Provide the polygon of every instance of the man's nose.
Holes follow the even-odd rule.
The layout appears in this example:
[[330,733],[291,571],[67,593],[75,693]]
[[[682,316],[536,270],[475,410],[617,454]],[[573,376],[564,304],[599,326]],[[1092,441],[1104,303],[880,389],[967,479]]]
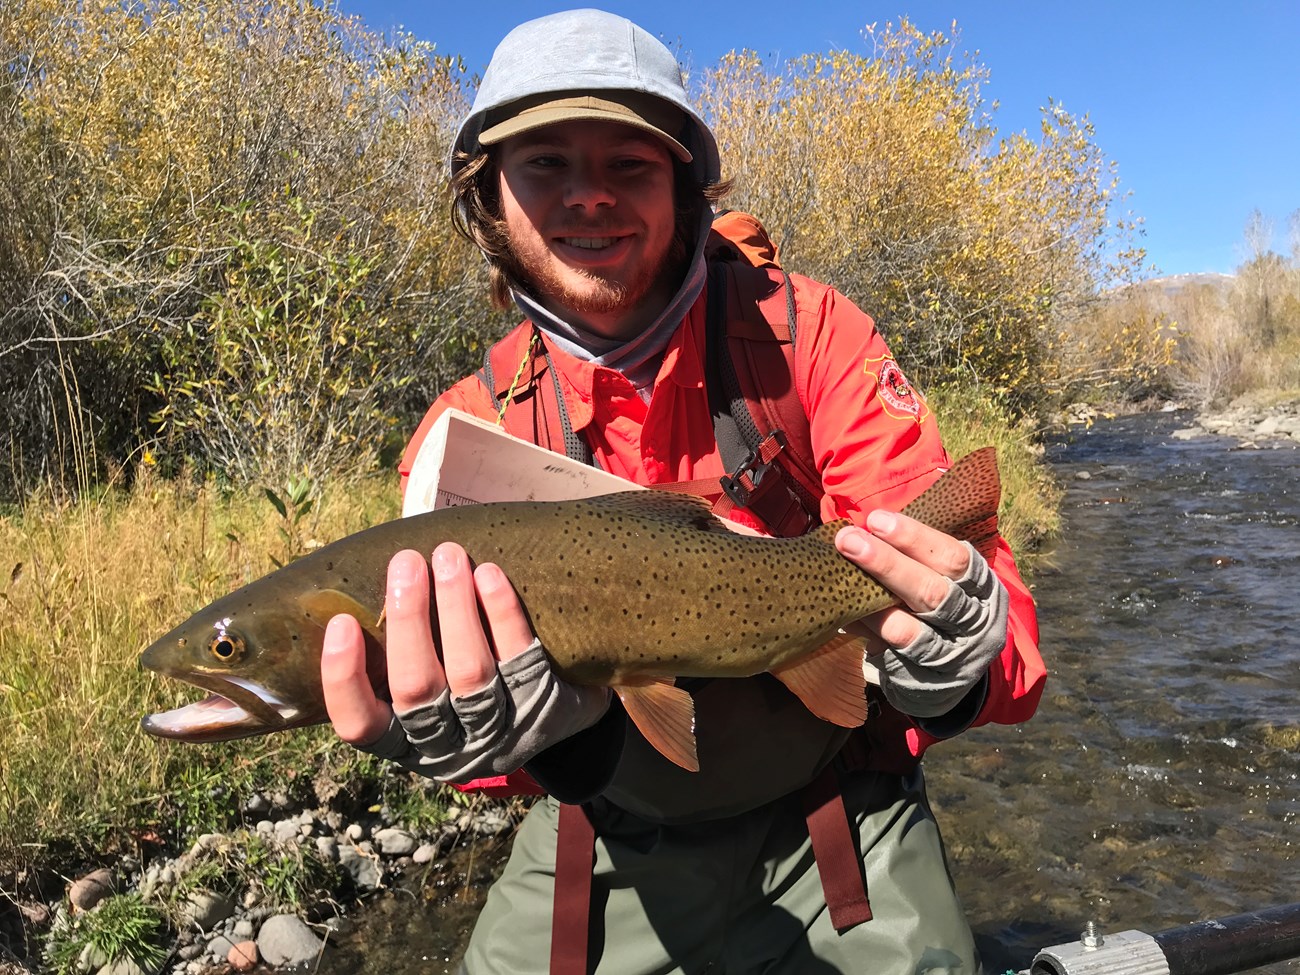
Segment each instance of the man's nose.
[[594,210],[598,207],[614,206],[615,199],[610,183],[602,169],[596,165],[584,164],[571,166],[565,189],[565,205],[570,208]]

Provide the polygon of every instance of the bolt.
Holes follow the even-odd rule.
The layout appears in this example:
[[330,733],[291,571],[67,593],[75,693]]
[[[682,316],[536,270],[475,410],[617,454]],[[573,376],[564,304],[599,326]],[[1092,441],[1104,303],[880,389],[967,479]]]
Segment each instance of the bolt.
[[1086,925],[1080,940],[1084,947],[1090,950],[1100,948],[1104,943],[1104,939],[1096,922],[1090,919]]

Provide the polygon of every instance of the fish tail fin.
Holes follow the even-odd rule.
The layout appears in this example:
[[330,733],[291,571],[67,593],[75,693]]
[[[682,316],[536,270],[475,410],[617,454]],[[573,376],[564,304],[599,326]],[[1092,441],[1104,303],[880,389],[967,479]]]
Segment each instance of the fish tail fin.
[[809,710],[823,720],[845,727],[857,727],[865,722],[867,714],[865,680],[863,667],[864,645],[862,638],[847,634],[838,634],[817,650],[794,661],[774,668],[771,673],[799,698]]
[[694,709],[693,700],[688,692],[675,686],[672,678],[661,678],[642,684],[622,684],[613,686],[628,715],[646,740],[668,759],[686,770],[694,772],[699,770],[694,731]]
[[960,459],[928,489],[902,509],[903,513],[963,541],[968,541],[987,559],[996,548],[998,536],[998,512],[1001,496],[1001,486],[995,447],[990,446],[973,451]]

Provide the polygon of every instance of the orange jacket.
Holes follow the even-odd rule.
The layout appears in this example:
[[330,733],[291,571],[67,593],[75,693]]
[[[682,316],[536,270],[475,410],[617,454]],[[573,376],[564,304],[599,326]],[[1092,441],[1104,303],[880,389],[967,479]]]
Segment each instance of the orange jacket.
[[[820,506],[823,521],[846,518],[860,526],[874,508],[898,510],[928,487],[950,464],[932,414],[898,368],[870,317],[833,289],[793,274],[799,326],[795,351],[795,389],[809,419],[813,458],[826,491]],[[701,294],[669,344],[648,405],[620,373],[550,349],[573,428],[585,436],[601,468],[645,485],[720,477],[725,471],[715,443],[705,378],[705,294]],[[1022,722],[1034,713],[1047,675],[1039,653],[1035,606],[1004,541],[990,563],[1010,594],[1008,641],[998,663],[991,668],[987,698],[974,724]],[[495,404],[477,377],[468,377],[442,394],[427,413],[408,446],[401,465],[403,487],[424,436],[441,412],[453,407],[479,417],[495,419]],[[874,751],[887,750],[872,761],[882,767],[905,766],[937,739],[897,712],[869,732]],[[526,778],[511,776],[508,781],[476,782],[471,786],[509,793],[525,792]],[[503,395],[513,376],[496,377]]]

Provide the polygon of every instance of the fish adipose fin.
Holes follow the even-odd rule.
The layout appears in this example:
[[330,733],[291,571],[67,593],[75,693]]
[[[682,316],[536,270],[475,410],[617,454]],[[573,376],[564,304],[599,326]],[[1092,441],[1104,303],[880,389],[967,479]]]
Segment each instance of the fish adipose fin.
[[699,770],[694,731],[694,703],[689,693],[675,686],[672,678],[662,678],[643,684],[621,684],[614,687],[628,715],[646,740],[668,759],[686,770],[694,772]]
[[863,670],[864,644],[862,638],[840,633],[814,652],[790,663],[775,668],[770,672],[799,698],[810,711],[823,720],[845,727],[858,727],[865,722],[867,714],[865,682]]

